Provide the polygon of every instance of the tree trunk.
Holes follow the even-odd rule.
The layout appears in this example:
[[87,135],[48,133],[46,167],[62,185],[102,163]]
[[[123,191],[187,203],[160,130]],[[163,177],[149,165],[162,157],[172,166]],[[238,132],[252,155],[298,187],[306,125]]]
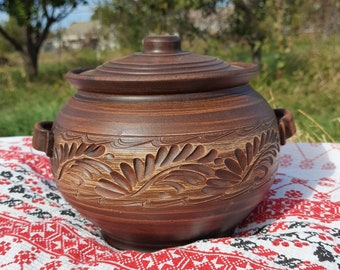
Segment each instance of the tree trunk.
[[38,53],[31,51],[30,53],[26,52],[22,52],[21,54],[23,58],[24,62],[24,68],[27,79],[31,81],[33,79],[37,77],[38,73]]
[[253,47],[251,48],[252,52],[252,62],[256,64],[261,68],[262,58],[262,47],[260,46],[255,47],[257,48]]

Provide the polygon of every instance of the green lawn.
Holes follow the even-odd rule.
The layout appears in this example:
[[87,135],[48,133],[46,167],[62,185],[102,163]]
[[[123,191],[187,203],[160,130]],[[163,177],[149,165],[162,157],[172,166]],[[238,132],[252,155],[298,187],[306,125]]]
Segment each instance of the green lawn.
[[[291,110],[294,115],[298,131],[293,140],[314,142],[323,141],[340,141],[340,92],[339,87],[340,75],[340,50],[340,35],[325,40],[312,38],[300,38],[295,40],[293,48],[286,58],[280,79],[276,79],[275,62],[275,52],[265,52],[263,56],[264,61],[263,70],[250,84],[265,97],[273,107],[283,107]],[[53,120],[56,114],[68,98],[73,95],[76,91],[65,78],[64,74],[69,70],[81,67],[94,67],[107,60],[130,53],[126,52],[104,53],[99,58],[94,51],[87,50],[78,52],[66,53],[59,55],[54,52],[42,53],[40,69],[41,76],[33,82],[26,82],[22,68],[19,64],[16,55],[11,56],[12,67],[0,67],[0,136],[31,135],[35,122],[43,120]],[[249,61],[249,57],[240,46],[233,46],[225,51],[215,51],[205,53],[215,55],[225,60],[242,61]]]

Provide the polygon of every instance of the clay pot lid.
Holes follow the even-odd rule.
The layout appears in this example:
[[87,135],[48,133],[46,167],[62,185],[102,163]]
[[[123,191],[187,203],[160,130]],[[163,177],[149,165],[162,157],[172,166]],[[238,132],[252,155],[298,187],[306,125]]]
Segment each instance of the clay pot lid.
[[68,72],[66,76],[76,88],[83,91],[113,94],[135,94],[139,95],[152,94],[166,94],[199,92],[230,88],[235,86],[247,84],[253,76],[257,73],[258,69],[257,65],[246,63],[228,63],[214,57],[190,53],[181,50],[181,40],[176,36],[150,36],[144,39],[144,48],[143,52],[138,52],[126,57],[109,61],[101,65],[94,69],[86,70],[77,70]]

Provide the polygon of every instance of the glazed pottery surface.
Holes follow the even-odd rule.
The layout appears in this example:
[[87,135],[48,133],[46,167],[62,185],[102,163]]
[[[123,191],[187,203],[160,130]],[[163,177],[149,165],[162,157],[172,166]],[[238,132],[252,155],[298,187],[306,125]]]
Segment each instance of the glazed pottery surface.
[[151,250],[188,243],[197,239],[224,236],[232,233],[233,228],[246,217],[263,198],[270,187],[277,171],[280,145],[296,131],[290,112],[284,109],[272,109],[262,97],[247,84],[257,71],[256,65],[243,63],[227,63],[213,57],[197,55],[181,51],[180,40],[175,36],[152,36],[144,39],[144,51],[124,58],[107,62],[95,69],[70,72],[66,76],[78,90],[58,114],[54,122],[41,122],[36,124],[33,142],[35,148],[46,152],[50,158],[53,173],[60,192],[81,214],[100,227],[106,240],[115,247],[123,249]]

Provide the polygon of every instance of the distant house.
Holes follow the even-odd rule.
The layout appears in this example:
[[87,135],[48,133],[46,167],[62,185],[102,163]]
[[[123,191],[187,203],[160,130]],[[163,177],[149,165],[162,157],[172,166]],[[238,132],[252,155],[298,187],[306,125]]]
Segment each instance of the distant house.
[[43,47],[44,51],[53,51],[53,50],[62,48],[62,40],[61,42],[60,38],[56,37],[52,37],[52,38],[47,39],[45,42]]
[[80,22],[74,23],[60,33],[59,32],[58,37],[51,38],[45,42],[44,49],[47,51],[60,48],[68,50],[75,50],[85,48],[90,48],[100,50],[108,49],[112,49],[118,47],[112,35],[109,34],[113,31],[108,31],[107,29],[102,27],[99,22],[94,20],[95,21]]
[[191,11],[189,16],[190,18],[194,23],[195,27],[196,27],[200,30],[204,31],[208,31],[211,34],[215,34],[220,31],[221,31],[226,28],[228,28],[227,21],[228,16],[233,12],[233,7],[231,6],[227,6],[229,7],[223,7],[217,8],[216,13],[213,13],[207,16],[203,15],[201,10],[195,10]]
[[84,47],[89,47],[95,49],[99,42],[99,34],[100,26],[98,21],[89,21],[85,22],[80,22],[71,24],[62,34],[61,38],[62,42],[63,48],[68,49],[80,49]]

